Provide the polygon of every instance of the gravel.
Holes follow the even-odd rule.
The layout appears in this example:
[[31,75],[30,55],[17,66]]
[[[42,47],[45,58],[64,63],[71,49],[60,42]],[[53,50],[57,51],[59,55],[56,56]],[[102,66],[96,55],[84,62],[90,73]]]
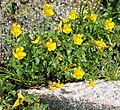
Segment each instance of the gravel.
[[53,92],[50,92],[48,88],[43,87],[38,89],[34,89],[22,90],[24,89],[18,90],[22,92],[27,92],[30,94],[32,94],[39,95],[41,99],[41,102],[46,103],[48,103],[50,106],[51,110],[120,110],[120,81],[111,81],[97,80],[96,82],[95,80],[96,86],[94,87],[88,87],[88,82],[84,83],[85,82],[77,82],[64,84],[66,85],[61,89],[54,90]]

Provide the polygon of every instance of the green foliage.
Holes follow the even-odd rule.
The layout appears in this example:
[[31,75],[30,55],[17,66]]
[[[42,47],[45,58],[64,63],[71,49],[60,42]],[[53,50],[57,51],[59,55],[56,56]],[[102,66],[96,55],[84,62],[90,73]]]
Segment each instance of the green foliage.
[[[45,110],[49,107],[48,106],[47,104],[40,103],[40,101],[39,96],[34,96],[36,95],[28,94],[27,91],[24,95],[25,99],[25,101],[23,101],[23,103],[13,109],[15,110],[19,110],[17,109],[22,110],[29,110],[27,109],[32,110]],[[8,92],[8,94],[3,94],[4,96],[2,98],[2,104],[0,105],[1,109],[2,110],[2,109],[5,110],[13,110],[12,107],[12,106],[15,102],[17,99],[16,95],[17,97],[17,92],[16,91],[11,89],[13,91]]]
[[[107,8],[108,11],[110,16],[114,18],[117,23],[120,24],[120,0],[105,0],[106,2],[104,4]],[[110,10],[108,10],[108,9],[109,9]]]
[[[10,58],[6,67],[1,67],[0,70],[1,74],[0,75],[0,93],[5,95],[3,96],[4,101],[2,102],[3,106],[9,103],[8,107],[9,105],[11,108],[11,104],[16,100],[11,98],[16,95],[16,91],[22,87],[29,87],[37,84],[48,83],[49,80],[55,81],[55,80],[59,79],[63,82],[72,81],[77,81],[72,74],[75,74],[74,69],[80,67],[81,67],[85,74],[81,80],[87,80],[91,79],[95,80],[97,79],[116,80],[120,80],[120,70],[119,72],[120,64],[120,38],[119,40],[120,27],[117,23],[116,16],[111,20],[112,15],[110,11],[113,8],[109,7],[103,11],[94,11],[88,8],[88,13],[83,13],[85,8],[80,7],[80,12],[78,12],[78,17],[74,20],[69,19],[69,22],[62,22],[62,27],[61,25],[62,33],[56,28],[58,24],[54,25],[54,21],[52,21],[50,17],[46,17],[46,19],[41,20],[43,25],[38,33],[34,28],[30,35],[29,30],[26,32],[23,31],[21,35],[17,37],[13,36],[11,32],[7,34],[6,44],[14,46],[11,49],[12,53]],[[20,106],[20,109],[25,110],[29,109],[33,109],[37,110],[37,107],[43,109],[48,107],[45,105],[41,105],[33,99],[30,99],[30,103],[27,102],[28,106]],[[27,55],[23,58],[19,59],[19,55],[21,56],[23,54],[20,50],[21,53],[16,57],[17,52],[16,49],[20,47],[24,47],[24,51]],[[84,35],[81,39],[84,41],[80,44],[76,44],[73,38],[77,34]],[[72,33],[66,34],[63,30],[65,24],[71,24]],[[36,38],[41,38],[36,44],[32,43]],[[98,17],[94,22],[95,16],[91,18],[92,13]],[[46,30],[47,26],[52,27],[52,30],[47,29]],[[110,22],[105,24],[106,20]],[[28,96],[27,100],[28,99],[32,96]],[[88,3],[82,5],[86,6]],[[33,104],[30,107],[29,104]],[[78,42],[79,37],[76,41]],[[115,21],[115,26],[113,25]],[[49,50],[49,48],[52,49],[53,50]],[[108,26],[108,29],[105,28]],[[5,94],[8,93],[9,95]],[[46,27],[43,26],[46,25]]]
[[7,6],[7,9],[10,14],[13,10],[12,5],[10,2]]
[[[83,70],[84,70],[86,74],[85,74],[83,79],[87,80],[91,78],[93,79],[97,79],[102,77],[106,78],[110,79],[113,79],[110,74],[108,78],[105,73],[103,76],[101,68],[106,66],[106,64],[102,62],[107,62],[108,59],[111,62],[117,62],[117,64],[115,63],[117,69],[119,65],[119,61],[117,58],[119,55],[119,29],[117,24],[115,24],[115,28],[113,25],[113,29],[106,29],[104,22],[110,18],[111,18],[111,14],[109,12],[109,7],[102,15],[101,17],[101,11],[94,12],[88,9],[88,13],[84,14],[84,8],[79,8],[81,9],[81,13],[79,13],[78,18],[75,20],[70,20],[66,23],[62,23],[63,27],[66,24],[71,24],[72,32],[68,34],[64,32],[60,32],[56,29],[46,31],[44,25],[41,27],[40,32],[35,32],[37,31],[33,29],[32,37],[28,32],[23,32],[20,36],[19,38],[15,38],[11,39],[12,34],[9,34],[7,40],[6,38],[6,42],[14,46],[13,50],[15,53],[15,49],[21,46],[24,47],[24,51],[26,52],[26,57],[20,60],[16,58],[12,55],[9,61],[9,64],[7,68],[9,72],[6,72],[9,74],[9,78],[13,80],[15,84],[20,83],[24,84],[26,86],[30,86],[36,84],[47,83],[49,79],[50,80],[59,79],[63,79],[67,81],[71,81],[74,80],[73,76],[74,72],[73,71],[74,67],[70,66],[73,64],[76,64],[76,67],[81,66]],[[82,37],[83,43],[80,45],[74,44],[73,37],[76,34],[84,34],[83,39]],[[107,47],[108,48],[101,49],[99,50],[97,46],[93,41],[94,40],[104,42],[106,43]],[[56,47],[55,50],[51,51],[46,46],[47,42],[49,42],[51,38],[54,43],[56,43]],[[56,26],[51,23],[55,21],[51,21],[50,17],[47,17],[42,23],[47,25],[46,26],[54,27]],[[98,19],[94,22],[90,17],[92,13],[96,15]],[[36,38],[40,37],[40,41],[36,44],[32,44],[32,41],[36,39]],[[46,82],[42,79],[47,79]],[[82,5],[88,5],[88,3],[84,4]],[[88,16],[85,19],[84,16]],[[117,46],[117,49],[114,48]],[[61,60],[58,59],[61,58]],[[101,45],[103,44],[98,44]]]

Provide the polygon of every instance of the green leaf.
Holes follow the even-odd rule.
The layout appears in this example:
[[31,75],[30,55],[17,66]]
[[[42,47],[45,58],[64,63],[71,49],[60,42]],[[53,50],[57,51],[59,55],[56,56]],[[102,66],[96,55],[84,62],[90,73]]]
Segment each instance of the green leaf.
[[38,65],[40,61],[40,60],[37,56],[35,59],[36,65]]
[[10,2],[7,6],[7,9],[10,14],[13,10],[12,5]]

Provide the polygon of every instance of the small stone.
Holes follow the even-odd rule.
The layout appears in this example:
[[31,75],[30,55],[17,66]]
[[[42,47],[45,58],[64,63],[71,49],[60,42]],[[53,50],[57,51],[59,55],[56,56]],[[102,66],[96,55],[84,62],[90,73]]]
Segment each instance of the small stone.
[[21,3],[24,4],[28,3],[30,1],[28,0],[20,0]]

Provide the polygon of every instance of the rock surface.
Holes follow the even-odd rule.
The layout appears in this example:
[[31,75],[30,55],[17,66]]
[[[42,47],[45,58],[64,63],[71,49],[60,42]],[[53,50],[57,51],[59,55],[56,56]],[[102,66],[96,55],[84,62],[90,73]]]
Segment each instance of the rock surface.
[[49,89],[44,87],[38,89],[34,89],[22,90],[24,89],[18,90],[22,92],[27,92],[30,94],[32,94],[39,95],[42,103],[46,103],[49,104],[51,110],[120,110],[120,81],[109,81],[97,80],[96,82],[95,80],[96,86],[94,87],[88,87],[88,82],[85,83],[83,82],[67,83],[63,88],[55,90],[51,92],[50,91]]

